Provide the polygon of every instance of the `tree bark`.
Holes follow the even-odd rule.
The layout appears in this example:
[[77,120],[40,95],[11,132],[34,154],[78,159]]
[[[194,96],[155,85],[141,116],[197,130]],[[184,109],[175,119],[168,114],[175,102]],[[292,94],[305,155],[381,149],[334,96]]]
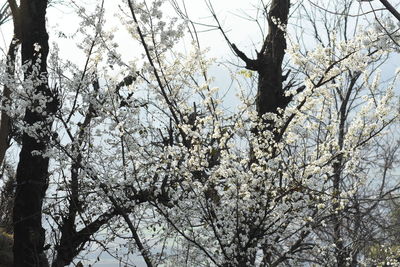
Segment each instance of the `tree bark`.
[[285,29],[288,22],[288,17],[290,5],[290,0],[272,0],[267,18],[269,29],[267,37],[265,39],[261,49],[257,53],[257,59],[249,59],[244,53],[237,48],[235,44],[230,44],[236,55],[246,63],[246,68],[253,71],[257,71],[259,77],[258,80],[258,90],[256,98],[256,108],[259,116],[262,116],[267,113],[277,113],[279,108],[284,109],[287,105],[290,99],[285,96],[283,85],[285,78],[282,74],[282,64],[286,48]]
[[258,114],[261,116],[267,113],[277,113],[278,108],[284,109],[288,105],[288,100],[284,93],[283,86],[282,64],[285,53],[286,45],[285,33],[283,28],[287,26],[290,1],[288,0],[272,0],[270,10],[268,16],[268,21],[269,31],[262,47],[257,56],[257,71],[259,76],[258,81],[258,91],[256,101],[256,106]]
[[[257,53],[257,59],[252,59],[248,58],[245,53],[239,50],[235,44],[230,43],[231,47],[237,56],[243,60],[246,64],[246,69],[258,72],[258,88],[255,102],[257,112],[260,118],[269,113],[275,114],[279,116],[279,109],[284,110],[292,98],[284,95],[286,90],[283,86],[283,83],[287,77],[282,74],[282,65],[286,47],[286,26],[288,22],[288,17],[290,6],[290,0],[272,0],[267,17],[269,29],[268,34],[261,48]],[[274,141],[278,142],[280,138],[280,134],[275,127],[274,121],[270,119],[263,119],[265,129],[271,131],[274,137]],[[259,129],[252,129],[257,133]]]
[[[19,9],[20,15],[20,28],[22,48],[21,52],[23,64],[30,64],[25,73],[25,80],[35,79],[33,91],[35,95],[44,95],[47,100],[43,111],[38,110],[39,103],[35,101],[26,109],[23,121],[28,127],[36,124],[39,128],[29,135],[25,131],[22,137],[22,147],[16,175],[17,186],[13,213],[14,229],[14,245],[13,250],[15,267],[48,266],[48,262],[44,254],[45,231],[42,226],[42,206],[48,184],[48,169],[49,159],[41,154],[45,151],[50,138],[50,131],[52,124],[51,115],[56,111],[56,102],[47,82],[47,57],[49,48],[45,17],[47,5],[47,0],[21,0]],[[32,153],[37,150],[40,154]]]

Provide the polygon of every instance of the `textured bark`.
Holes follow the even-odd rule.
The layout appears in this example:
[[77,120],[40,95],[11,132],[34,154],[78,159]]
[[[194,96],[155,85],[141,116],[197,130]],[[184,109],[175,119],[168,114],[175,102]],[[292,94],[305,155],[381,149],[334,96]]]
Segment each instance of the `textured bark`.
[[[268,13],[267,18],[269,30],[267,35],[261,48],[257,53],[257,59],[251,59],[249,58],[225,37],[227,39],[236,55],[244,61],[247,69],[258,72],[258,80],[257,93],[255,101],[257,112],[263,123],[263,130],[256,127],[251,130],[258,136],[260,131],[266,130],[272,133],[271,143],[275,143],[279,142],[286,127],[276,128],[275,121],[264,116],[270,114],[281,116],[281,113],[287,106],[293,97],[285,96],[285,93],[293,84],[289,82],[284,88],[283,84],[289,74],[283,75],[282,65],[285,54],[286,45],[285,30],[287,25],[290,6],[290,0],[272,0]],[[250,163],[256,162],[257,160],[252,150],[250,152]],[[270,153],[273,159],[276,155],[275,146],[272,146],[272,151]],[[297,88],[297,92],[303,91],[304,87]]]
[[282,64],[285,53],[286,45],[285,33],[277,22],[280,22],[282,26],[286,27],[288,21],[289,5],[290,0],[272,0],[268,18],[269,31],[261,50],[257,56],[257,71],[259,75],[258,86],[258,92],[256,102],[258,114],[261,115],[271,112],[272,113],[277,113],[278,108],[284,109],[288,103],[288,99],[284,96],[283,85]]
[[[39,113],[31,109],[26,109],[24,119],[26,125],[40,124],[40,129],[41,133],[40,138],[34,138],[25,133],[22,135],[22,147],[18,164],[16,178],[17,184],[15,201],[13,213],[14,229],[14,243],[13,250],[15,267],[44,266],[48,265],[43,249],[45,240],[45,231],[42,226],[42,206],[48,184],[48,169],[49,159],[40,155],[32,154],[33,151],[45,151],[48,142],[50,138],[50,129],[52,123],[48,120],[50,115],[55,112],[55,101],[50,98],[52,94],[46,81],[35,85],[35,93],[44,95],[48,97],[50,101],[46,104],[45,110],[48,114]],[[32,66],[28,68],[25,74],[25,80],[34,73],[41,76],[47,77],[47,69],[46,62],[49,48],[48,43],[48,35],[46,31],[45,19],[47,4],[47,0],[21,0],[19,9],[20,19],[20,29],[22,49],[21,51],[22,59],[22,63],[32,62],[36,62],[40,55],[41,61],[38,69],[35,73]],[[34,46],[36,44],[40,46],[40,52],[35,51]],[[39,103],[32,103],[33,106]]]
[[[249,58],[232,43],[231,46],[237,56],[243,60],[246,64],[246,69],[258,72],[258,89],[256,99],[256,109],[260,117],[268,113],[279,114],[279,109],[285,109],[290,101],[290,97],[286,97],[283,83],[286,78],[282,73],[282,64],[286,49],[285,28],[287,24],[290,5],[290,0],[272,0],[268,14],[268,23],[269,29],[268,34],[261,48],[257,53],[257,59],[251,59]],[[279,141],[279,133],[275,130],[275,126],[273,121],[266,119],[265,124],[266,129],[274,132],[275,141]]]

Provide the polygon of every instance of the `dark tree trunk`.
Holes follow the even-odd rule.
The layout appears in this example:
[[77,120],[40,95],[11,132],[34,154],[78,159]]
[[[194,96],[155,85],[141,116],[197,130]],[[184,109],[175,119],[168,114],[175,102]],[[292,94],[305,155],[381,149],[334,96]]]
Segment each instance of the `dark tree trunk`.
[[[257,53],[257,59],[251,59],[249,58],[232,43],[231,46],[237,56],[241,58],[246,64],[246,69],[258,72],[258,89],[256,99],[256,108],[257,112],[260,117],[268,113],[279,115],[279,109],[284,110],[292,98],[285,96],[286,89],[283,87],[283,83],[287,77],[283,76],[282,69],[282,64],[286,48],[285,29],[288,21],[288,17],[290,6],[290,0],[272,0],[268,14],[268,22],[269,30],[267,35],[261,48]],[[274,141],[278,142],[280,138],[279,130],[275,129],[275,124],[273,120],[265,119],[264,128],[273,132]],[[258,128],[253,130],[258,133]]]
[[246,64],[246,68],[250,70],[257,71],[259,77],[258,82],[258,90],[256,100],[256,108],[259,115],[261,116],[267,113],[277,113],[278,108],[284,109],[287,105],[290,99],[284,95],[283,83],[286,77],[283,77],[282,72],[282,64],[286,48],[285,29],[287,24],[290,5],[290,0],[273,0],[270,5],[270,9],[268,13],[268,21],[269,31],[261,49],[257,53],[257,59],[249,59],[244,53],[237,48],[235,44],[230,44],[237,56],[241,58]]
[[[32,154],[33,151],[44,152],[50,139],[51,115],[55,112],[56,106],[54,98],[47,84],[47,67],[46,62],[49,48],[48,43],[48,35],[46,31],[45,19],[47,4],[47,0],[21,0],[19,9],[20,19],[20,28],[22,49],[22,64],[39,62],[36,67],[29,66],[25,73],[25,79],[42,79],[41,83],[34,83],[34,95],[45,95],[48,101],[41,113],[37,108],[41,103],[31,102],[31,108],[27,108],[23,119],[27,126],[38,125],[38,130],[34,130],[34,136],[24,133],[22,137],[22,147],[16,175],[17,186],[13,213],[14,229],[14,267],[47,266],[48,262],[44,254],[45,231],[42,226],[42,206],[48,184],[48,169],[49,159],[40,155]],[[39,46],[41,51],[36,51]]]
[[[286,45],[285,33],[282,29],[282,27],[286,27],[288,21],[288,17],[290,2],[289,0],[272,0],[268,18],[269,31],[262,48],[257,56],[257,71],[259,76],[258,83],[258,91],[256,101],[256,105],[257,111],[260,116],[269,113],[277,113],[278,108],[285,109],[288,103],[288,99],[284,94],[283,85],[282,64],[285,53]],[[278,20],[282,25],[276,24]]]
[[[285,30],[288,21],[288,17],[290,6],[290,0],[272,0],[268,12],[268,24],[269,28],[268,33],[261,48],[257,53],[257,59],[251,59],[249,58],[232,43],[231,46],[237,56],[241,58],[246,64],[246,69],[258,72],[258,89],[255,102],[258,115],[261,119],[266,114],[270,113],[280,116],[279,109],[284,110],[292,98],[285,96],[285,89],[283,85],[286,78],[283,76],[282,65],[285,54],[286,45]],[[281,129],[276,129],[275,121],[264,117],[263,121],[263,129],[253,129],[254,133],[258,135],[265,130],[272,132],[272,143],[280,141]],[[237,258],[238,266],[250,266],[254,265],[255,255],[246,255],[246,253],[239,254]],[[250,153],[250,163],[258,162],[252,150]],[[271,158],[275,157],[275,150],[273,150],[270,156]],[[286,257],[282,257],[282,261],[286,260]],[[252,230],[257,231],[257,226]],[[251,247],[243,249],[247,250]],[[268,257],[264,259],[267,261]]]

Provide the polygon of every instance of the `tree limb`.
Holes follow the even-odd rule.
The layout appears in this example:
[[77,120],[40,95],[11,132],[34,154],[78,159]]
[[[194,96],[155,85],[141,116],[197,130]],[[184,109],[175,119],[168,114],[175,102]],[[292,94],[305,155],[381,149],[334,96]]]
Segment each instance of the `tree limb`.
[[393,17],[394,15],[399,22],[400,20],[400,13],[386,0],[379,0],[386,8],[390,13],[392,13]]

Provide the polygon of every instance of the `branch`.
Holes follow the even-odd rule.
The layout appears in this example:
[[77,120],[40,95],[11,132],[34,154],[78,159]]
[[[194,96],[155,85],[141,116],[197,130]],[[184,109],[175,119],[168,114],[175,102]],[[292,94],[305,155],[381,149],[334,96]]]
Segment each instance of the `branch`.
[[96,219],[96,220],[89,224],[84,228],[76,233],[76,238],[74,243],[78,244],[77,242],[81,243],[82,248],[84,244],[84,243],[88,241],[90,237],[100,229],[100,227],[107,223],[112,218],[117,215],[117,213],[114,209],[114,211],[109,212],[102,215]]
[[12,15],[15,20],[16,16],[17,18],[19,13],[19,8],[15,0],[8,0],[8,3],[11,10]]
[[[10,127],[11,123],[10,122],[10,118],[4,108],[1,112],[0,133],[0,165],[4,161],[5,154],[9,146]],[[6,65],[7,63],[6,70],[8,76],[13,78],[15,71],[15,52],[18,45],[14,38],[10,41],[9,49],[7,54]],[[4,87],[2,98],[2,106],[10,105],[10,100],[11,90],[7,84]]]
[[60,245],[56,247],[57,255],[52,264],[52,266],[65,266],[70,264],[73,260],[84,248],[86,243],[90,240],[91,236],[97,232],[100,228],[111,220],[111,219],[118,214],[115,210],[111,210],[102,214],[95,220],[87,225],[82,229],[76,233],[76,226],[73,221],[67,220],[63,222],[62,230],[62,236],[60,241]]
[[257,60],[254,60],[247,57],[243,52],[239,50],[235,44],[230,41],[222,27],[213,7],[210,1],[206,2],[206,3],[213,17],[217,24],[217,27],[220,31],[226,41],[235,54],[246,63],[246,68],[250,70],[257,71],[258,67],[257,66]]
[[[128,5],[131,15],[133,19],[136,24],[136,29],[139,35],[141,43],[145,51],[145,53],[149,63],[153,70],[153,73],[159,86],[161,93],[176,124],[179,125],[180,122],[177,115],[177,111],[179,114],[179,110],[174,106],[169,97],[161,80],[161,78],[154,63],[153,59],[150,53],[150,50],[145,39],[145,36],[141,29],[131,0],[128,0]],[[187,147],[191,146],[186,137],[186,135],[180,127],[179,131],[182,137],[183,144]]]
[[133,224],[127,212],[120,206],[115,198],[111,196],[109,196],[109,198],[116,210],[123,218],[127,224],[131,232],[137,246],[143,258],[147,265],[147,267],[153,267],[153,265],[151,259],[151,255],[149,250],[145,248],[145,247],[138,234],[137,230]]
[[12,18],[13,16],[14,32],[14,38],[18,40],[19,41],[21,41],[22,35],[21,23],[20,14],[20,9],[17,4],[16,1],[17,0],[8,0],[8,3],[11,10]]
[[3,4],[3,5],[0,9],[0,25],[2,25],[9,20],[12,15],[10,11],[11,11],[9,6],[8,2],[7,2]]
[[391,12],[393,16],[395,16],[398,21],[400,22],[400,13],[386,0],[379,0],[386,8],[389,12]]
[[258,69],[258,67],[257,60],[250,59],[241,51],[240,51],[234,43],[228,43],[232,46],[231,47],[237,56],[241,59],[246,63],[246,68],[250,70],[257,71]]

